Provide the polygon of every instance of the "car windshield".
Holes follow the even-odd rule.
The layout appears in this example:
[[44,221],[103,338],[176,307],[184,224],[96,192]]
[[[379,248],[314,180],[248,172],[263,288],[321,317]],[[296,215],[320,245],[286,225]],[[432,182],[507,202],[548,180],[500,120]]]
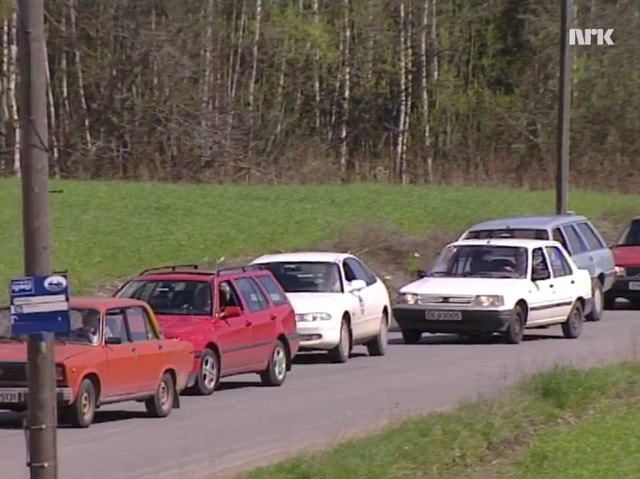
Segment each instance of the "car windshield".
[[528,256],[526,248],[514,246],[478,245],[449,245],[441,252],[428,276],[446,276],[512,278],[527,278]]
[[640,219],[638,220],[633,220],[628,227],[624,230],[615,246],[640,246]]
[[209,282],[205,281],[144,280],[135,280],[128,283],[117,293],[117,297],[138,299],[147,302],[157,315],[209,316],[212,314],[212,289]]
[[[68,342],[91,345],[95,345],[99,344],[101,333],[101,329],[100,312],[94,309],[88,308],[72,308],[69,310],[70,322],[70,331],[66,332],[56,332],[54,337],[64,342]],[[24,340],[24,336],[15,336],[11,334],[11,315],[8,308],[2,308],[0,311],[0,338],[19,341]]]
[[335,293],[339,293],[343,291],[339,268],[338,264],[331,262],[273,262],[258,265],[254,265],[261,269],[267,269],[274,275],[281,285],[285,292],[290,293],[308,292]]
[[549,236],[548,231],[543,229],[532,229],[521,228],[513,229],[510,228],[506,229],[473,230],[468,232],[464,239],[481,239],[504,238],[529,239],[537,239],[546,240],[550,239]]

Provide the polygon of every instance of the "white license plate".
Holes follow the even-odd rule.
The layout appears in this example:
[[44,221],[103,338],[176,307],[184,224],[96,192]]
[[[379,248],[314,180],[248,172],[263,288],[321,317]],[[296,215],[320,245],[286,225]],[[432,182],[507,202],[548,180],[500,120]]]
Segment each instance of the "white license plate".
[[448,311],[430,310],[426,310],[425,313],[425,319],[430,320],[454,321],[458,321],[462,319],[462,314],[458,311]]
[[628,286],[630,290],[640,291],[640,282],[629,282]]
[[24,396],[23,392],[19,391],[0,391],[0,403],[17,403],[22,401]]

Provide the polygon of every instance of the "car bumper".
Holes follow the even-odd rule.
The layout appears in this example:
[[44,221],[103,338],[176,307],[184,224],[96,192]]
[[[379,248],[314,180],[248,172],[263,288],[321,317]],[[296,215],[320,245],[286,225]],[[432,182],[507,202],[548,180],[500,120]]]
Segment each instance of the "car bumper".
[[328,350],[333,348],[339,343],[340,337],[340,329],[341,323],[337,322],[329,321],[321,325],[319,321],[311,322],[305,322],[301,321],[297,323],[297,331],[299,335],[299,351],[320,350]]
[[[7,406],[26,405],[28,394],[28,387],[0,387],[0,408]],[[73,393],[71,387],[56,387],[56,396],[58,404],[70,404],[73,399]]]
[[297,354],[300,349],[300,334],[296,332],[297,333],[292,333],[287,335],[287,340],[288,340],[291,357],[292,360]]
[[640,300],[640,278],[636,277],[623,277],[617,279],[610,290],[605,293],[608,298],[621,298],[631,300]]
[[403,306],[393,308],[393,315],[401,330],[413,330],[430,333],[463,334],[469,333],[476,334],[488,333],[505,331],[515,315],[512,310],[458,310],[461,314],[461,320],[429,320],[425,318],[425,312],[429,309],[421,306]]

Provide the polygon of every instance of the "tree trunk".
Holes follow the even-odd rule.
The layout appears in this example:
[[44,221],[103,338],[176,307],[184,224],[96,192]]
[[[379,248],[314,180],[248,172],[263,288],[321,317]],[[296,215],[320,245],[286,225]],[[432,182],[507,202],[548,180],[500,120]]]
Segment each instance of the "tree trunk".
[[406,73],[407,65],[405,41],[406,33],[406,29],[405,0],[401,0],[399,9],[400,13],[399,26],[400,30],[399,47],[399,82],[400,88],[398,128],[396,150],[396,166],[395,177],[402,183],[404,183],[405,171],[404,142],[406,118],[407,113],[406,108],[407,104],[406,99],[407,94],[406,79]]
[[20,158],[20,127],[18,114],[17,93],[17,26],[17,14],[15,8],[11,18],[9,39],[8,43],[9,47],[9,83],[7,91],[12,124],[14,129],[13,170],[16,177],[21,177]]
[[[320,53],[318,48],[316,47],[314,52],[313,73],[313,81],[315,104],[315,126],[317,131],[319,131],[321,124],[321,109],[320,80],[319,76],[320,62]],[[319,22],[319,0],[313,0],[313,13],[314,23],[317,29],[318,28]]]
[[344,79],[344,86],[342,98],[342,118],[340,138],[340,169],[342,180],[346,182],[347,176],[348,144],[347,136],[348,132],[350,89],[350,65],[351,61],[350,54],[350,39],[351,33],[350,29],[349,0],[343,0],[344,12],[344,55],[343,59]]
[[420,57],[421,63],[420,78],[422,102],[422,127],[424,163],[426,167],[427,179],[429,183],[433,183],[433,171],[431,147],[430,120],[429,102],[428,77],[427,41],[429,22],[429,4],[430,0],[424,0],[420,42]]
[[60,179],[61,176],[59,154],[56,132],[56,117],[55,104],[53,96],[52,86],[46,40],[43,46],[45,50],[44,58],[46,63],[45,68],[47,95],[47,101],[49,121],[49,139],[52,150],[53,167],[55,178]]
[[209,166],[212,160],[210,122],[212,115],[211,109],[212,103],[210,98],[211,94],[212,78],[212,58],[213,34],[214,0],[207,0],[206,13],[206,31],[203,49],[204,65],[204,77],[202,85],[201,106],[201,134],[202,146],[201,167]]
[[255,112],[255,89],[257,76],[258,56],[258,48],[259,44],[262,10],[262,0],[256,0],[255,30],[252,49],[253,51],[253,55],[251,75],[249,86],[248,100],[249,116],[249,138],[248,155],[250,159],[253,149],[253,139],[255,124],[254,116]]

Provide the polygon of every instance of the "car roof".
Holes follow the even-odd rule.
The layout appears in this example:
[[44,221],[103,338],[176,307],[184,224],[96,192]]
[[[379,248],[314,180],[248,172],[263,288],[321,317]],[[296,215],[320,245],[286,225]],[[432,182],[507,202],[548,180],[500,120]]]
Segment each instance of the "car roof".
[[582,221],[587,221],[586,217],[581,215],[569,214],[555,214],[553,215],[523,216],[502,218],[490,220],[478,223],[471,227],[469,231],[489,229],[487,230],[502,229],[513,229],[528,228],[547,229],[571,222]]
[[106,309],[117,307],[143,306],[147,303],[136,299],[127,298],[105,297],[74,296],[69,298],[69,306],[72,308],[83,308]]
[[196,270],[187,272],[182,271],[176,272],[172,271],[162,272],[151,272],[147,273],[143,272],[135,277],[134,280],[138,280],[167,281],[196,281],[207,282],[217,274],[213,271]]
[[495,239],[466,239],[453,242],[451,245],[494,246],[499,246],[522,247],[530,249],[547,246],[558,246],[561,244],[556,241],[551,240],[529,239],[505,238],[497,238]]
[[261,256],[253,260],[250,264],[260,264],[274,262],[331,262],[333,263],[338,262],[346,258],[354,257],[353,255],[348,253],[315,251],[302,251],[298,252],[291,252],[271,254]]

